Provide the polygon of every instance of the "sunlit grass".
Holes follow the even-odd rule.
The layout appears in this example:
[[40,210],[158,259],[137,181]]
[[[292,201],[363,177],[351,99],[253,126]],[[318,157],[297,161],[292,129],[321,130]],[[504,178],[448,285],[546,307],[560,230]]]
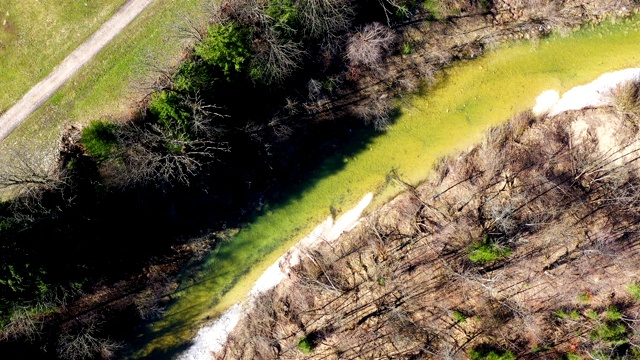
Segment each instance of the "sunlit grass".
[[18,100],[35,84],[46,77],[62,60],[95,31],[126,1],[124,0],[81,1],[73,0],[47,0],[43,1],[3,0],[0,4],[0,85],[0,114]]
[[[177,36],[177,27],[183,22],[184,16],[203,5],[209,0],[155,0],[152,4],[84,68],[82,69],[48,101],[0,144],[0,165],[10,160],[6,156],[15,152],[26,152],[30,154],[54,154],[63,127],[68,124],[81,125],[87,124],[94,120],[102,120],[112,117],[117,118],[128,113],[133,101],[132,85],[151,70],[145,65],[146,57],[157,58],[158,64],[174,62],[181,58],[184,44]],[[67,0],[75,4],[84,2]]]
[[595,79],[602,73],[640,65],[640,32],[636,20],[584,30],[568,38],[557,37],[535,44],[524,42],[490,53],[483,58],[460,64],[448,70],[437,86],[428,90],[424,96],[415,96],[402,106],[402,114],[385,134],[362,144],[363,151],[354,156],[327,159],[327,164],[343,163],[343,167],[334,173],[326,174],[320,169],[317,178],[309,180],[308,187],[286,203],[272,208],[211,254],[204,265],[200,277],[193,283],[188,283],[168,311],[166,317],[152,326],[143,341],[149,343],[137,354],[142,357],[153,355],[162,358],[187,342],[194,334],[199,324],[207,318],[219,315],[233,303],[243,299],[259,275],[284,252],[330,214],[330,207],[344,211],[355,205],[370,190],[377,192],[372,208],[379,206],[400,190],[387,184],[387,175],[395,168],[405,181],[416,184],[425,178],[438,158],[463,149],[478,141],[488,127],[504,121],[517,112],[533,107],[537,94],[548,89],[563,91]]

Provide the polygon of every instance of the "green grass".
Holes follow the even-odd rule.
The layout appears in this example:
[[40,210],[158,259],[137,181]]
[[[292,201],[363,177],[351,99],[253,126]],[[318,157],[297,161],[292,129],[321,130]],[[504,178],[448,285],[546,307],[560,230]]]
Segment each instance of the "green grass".
[[469,258],[471,262],[482,265],[490,263],[507,256],[510,255],[511,251],[508,247],[503,246],[491,239],[486,234],[481,242],[477,242],[471,245],[470,249]]
[[[191,13],[209,0],[155,0],[149,7],[85,67],[81,70],[48,101],[0,144],[0,165],[9,161],[6,155],[18,152],[28,152],[32,154],[51,154],[55,153],[61,130],[70,123],[83,126],[97,119],[117,119],[128,116],[133,103],[141,97],[134,92],[134,84],[150,70],[145,64],[148,55],[158,59],[158,63],[170,63],[178,61],[182,55],[184,43],[176,34],[176,25],[181,23],[185,14]],[[82,3],[84,7],[84,1],[62,0],[65,2]],[[87,3],[101,3],[93,1]]]
[[71,0],[41,1],[3,0],[0,4],[0,83],[3,87],[0,91],[0,113],[6,110],[26,93],[34,85],[41,80],[73,50],[104,23],[126,0],[83,1]]
[[310,354],[314,348],[313,344],[307,337],[303,337],[298,343],[298,349],[304,354]]
[[640,301],[640,284],[634,283],[627,286],[627,290],[631,295],[635,302],[636,301]]
[[194,335],[198,324],[219,315],[232,304],[245,298],[249,289],[262,272],[290,247],[330,214],[330,209],[349,209],[369,191],[378,193],[371,208],[379,206],[400,190],[386,182],[387,176],[394,168],[408,183],[417,184],[426,177],[435,161],[446,154],[461,150],[480,140],[484,130],[505,120],[517,112],[531,108],[540,92],[550,89],[565,91],[572,87],[592,81],[602,73],[640,65],[640,32],[636,20],[584,30],[570,37],[558,37],[542,41],[537,45],[524,42],[488,54],[480,59],[459,64],[449,69],[438,84],[423,95],[416,96],[403,106],[401,115],[385,134],[374,138],[357,138],[353,141],[363,150],[353,155],[340,155],[327,159],[326,167],[318,170],[316,177],[309,180],[307,187],[298,191],[287,201],[271,208],[211,254],[203,266],[199,282],[188,283],[162,319],[152,325],[140,340],[145,346],[138,352],[137,357],[165,358],[184,344]]
[[88,154],[99,161],[103,161],[109,158],[115,150],[117,146],[117,139],[115,133],[116,126],[113,124],[100,121],[97,121],[90,124],[90,125],[83,129],[80,141],[85,148]]

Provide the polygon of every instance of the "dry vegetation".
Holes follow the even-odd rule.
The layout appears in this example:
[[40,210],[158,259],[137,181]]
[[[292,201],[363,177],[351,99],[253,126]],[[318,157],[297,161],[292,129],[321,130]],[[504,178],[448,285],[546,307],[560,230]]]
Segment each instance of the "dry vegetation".
[[[382,209],[367,217],[360,227],[342,238],[337,245],[309,253],[287,282],[261,297],[249,314],[233,332],[222,357],[229,359],[311,358],[316,359],[396,358],[473,359],[581,359],[638,358],[640,307],[640,273],[637,267],[640,193],[639,138],[635,124],[638,115],[620,116],[615,107],[566,113],[552,118],[535,118],[529,112],[518,115],[506,125],[490,130],[483,143],[460,155],[441,160],[432,178],[417,188],[406,185],[408,190]],[[637,92],[638,83],[621,87],[628,94]],[[620,98],[620,88],[613,93]]]
[[[397,19],[390,29],[380,24],[370,24],[351,33],[346,42],[345,58],[348,65],[344,71],[333,78],[333,82],[340,85],[335,90],[311,91],[308,99],[301,100],[304,109],[317,118],[332,118],[345,114],[361,118],[380,129],[386,128],[396,100],[404,94],[416,92],[421,85],[431,83],[438,72],[456,60],[475,58],[506,40],[530,39],[535,41],[552,33],[569,33],[586,22],[598,23],[612,16],[627,16],[637,11],[638,3],[633,1],[583,1],[579,0],[567,1],[525,0],[471,1],[457,0],[437,1],[424,1],[422,10]],[[399,15],[403,12],[398,8],[390,8]],[[385,51],[394,46],[396,51]],[[435,19],[447,21],[423,21]]]
[[[460,158],[446,160],[440,166],[438,179],[397,199],[394,204],[370,219],[371,226],[344,240],[335,250],[311,255],[296,273],[294,283],[263,299],[252,318],[233,336],[226,358],[299,357],[299,348],[311,350],[311,357],[455,357],[484,342],[524,356],[535,346],[551,346],[557,352],[612,347],[607,342],[570,338],[571,334],[610,320],[580,318],[561,323],[551,314],[559,309],[602,312],[611,303],[624,312],[624,329],[631,335],[635,310],[623,287],[635,282],[632,260],[637,180],[630,146],[610,152],[595,152],[617,136],[620,143],[635,144],[638,90],[619,88],[614,112],[625,119],[614,132],[594,127],[578,145],[566,128],[571,116],[538,123],[530,129],[531,116],[523,114],[507,126],[493,131],[486,143]],[[107,179],[115,189],[133,184],[193,183],[218,155],[230,153],[218,122],[248,138],[270,157],[273,144],[284,144],[307,124],[356,115],[382,130],[387,126],[398,95],[416,90],[454,60],[480,56],[485,48],[505,39],[546,36],[552,29],[570,29],[586,21],[601,21],[603,14],[627,15],[639,5],[631,1],[440,1],[437,8],[417,8],[410,12],[391,1],[381,2],[387,22],[362,20],[354,27],[348,1],[299,0],[304,35],[318,44],[310,73],[302,73],[297,64],[303,50],[300,42],[277,39],[295,34],[285,19],[279,24],[266,10],[273,4],[286,8],[287,1],[228,1],[210,10],[212,25],[226,16],[246,22],[257,33],[252,64],[266,84],[294,75],[300,87],[286,96],[279,106],[271,104],[244,124],[217,113],[217,107],[200,99],[198,90],[178,99],[189,125],[160,127],[155,123],[130,122],[117,128],[89,160],[85,153],[89,141],[79,146],[77,130],[69,131],[61,143],[59,169],[48,170],[42,161],[17,153],[16,164],[0,175],[0,188],[10,188],[21,196],[15,203],[23,212],[7,205],[0,230],[25,239],[22,224],[85,224],[92,212],[68,211],[77,202],[95,203],[93,198],[73,195],[88,185],[100,193],[99,181]],[[6,303],[0,343],[49,344],[42,349],[61,358],[118,357],[119,345],[109,334],[123,334],[118,319],[146,320],[160,317],[177,286],[172,277],[191,259],[207,251],[214,238],[163,247],[163,255],[135,260],[135,269],[101,282],[99,274],[82,287],[85,293],[61,290],[66,295],[37,304],[30,300],[59,290],[46,289],[43,270],[2,268],[7,283],[25,278],[30,286]],[[176,69],[158,67],[152,78],[140,81],[140,89],[149,95],[173,91]],[[6,245],[17,248],[16,263],[26,264],[38,247],[22,252],[23,241]],[[78,230],[82,245],[99,237],[93,226]],[[202,44],[206,31],[188,23],[183,30]],[[52,253],[41,249],[46,266],[60,267]],[[84,170],[93,177],[84,182],[73,176],[73,168]],[[94,173],[101,156],[118,158]],[[597,111],[591,120],[604,122],[609,115]],[[59,234],[41,231],[48,244]],[[583,305],[576,302],[582,293],[590,300]],[[155,248],[159,248],[155,236],[146,234]],[[615,270],[615,282],[602,281]],[[330,33],[324,41],[316,40],[325,32]],[[3,249],[3,258],[14,256]],[[631,166],[616,166],[621,160]]]

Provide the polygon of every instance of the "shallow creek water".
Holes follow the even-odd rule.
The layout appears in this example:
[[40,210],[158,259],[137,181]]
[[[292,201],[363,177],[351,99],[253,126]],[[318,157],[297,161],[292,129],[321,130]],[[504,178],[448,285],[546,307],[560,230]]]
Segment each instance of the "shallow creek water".
[[316,177],[309,180],[304,189],[292,194],[286,202],[273,205],[231,239],[211,252],[196,279],[186,279],[182,290],[168,309],[164,318],[151,325],[140,340],[144,345],[135,357],[168,359],[185,348],[198,329],[208,319],[214,319],[235,303],[246,297],[253,284],[271,264],[330,214],[350,209],[368,192],[376,193],[371,209],[378,207],[398,193],[399,189],[386,180],[393,169],[406,181],[416,184],[427,177],[437,159],[465,148],[478,141],[487,128],[505,121],[511,116],[534,106],[536,96],[545,90],[554,89],[561,93],[575,86],[590,82],[603,73],[640,65],[640,17],[616,23],[587,28],[567,37],[555,36],[536,43],[522,42],[503,47],[475,60],[462,62],[445,71],[436,85],[401,103],[400,115],[386,132],[374,138],[354,138],[360,151],[327,159],[325,168],[318,169]]

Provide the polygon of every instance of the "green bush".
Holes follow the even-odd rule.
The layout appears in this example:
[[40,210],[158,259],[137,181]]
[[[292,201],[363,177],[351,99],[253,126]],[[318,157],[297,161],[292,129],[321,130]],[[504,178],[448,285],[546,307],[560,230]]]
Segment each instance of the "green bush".
[[622,318],[622,315],[616,307],[611,306],[609,307],[608,307],[606,312],[605,314],[606,318],[610,321],[614,321],[619,320]]
[[408,42],[404,42],[402,46],[402,53],[403,55],[407,55],[411,53],[413,51],[413,47],[412,43]]
[[0,220],[0,232],[8,230],[12,227],[12,223],[8,220],[4,219],[6,220]]
[[598,322],[590,334],[590,338],[595,341],[598,340],[605,342],[610,346],[617,346],[628,343],[628,333],[627,328],[621,320],[622,319],[622,315],[616,307],[611,306],[606,309],[605,316],[606,320],[603,322],[597,320]]
[[578,301],[582,303],[586,303],[589,302],[590,298],[589,294],[585,292],[581,293],[580,293],[578,297]]
[[191,93],[191,94],[206,90],[214,81],[210,76],[209,72],[206,65],[191,60],[187,60],[178,68],[173,81],[173,90],[182,93]]
[[627,290],[631,295],[635,301],[639,301],[640,299],[640,284],[638,284],[634,283],[627,286]]
[[266,15],[273,19],[272,28],[282,35],[291,38],[299,27],[299,13],[294,1],[290,0],[271,0],[265,10]]
[[195,53],[210,65],[220,68],[225,75],[227,75],[227,80],[230,80],[228,76],[234,72],[238,73],[244,70],[244,66],[251,57],[250,46],[250,31],[235,24],[227,25],[216,25],[209,28],[208,35],[202,43],[195,47]]
[[615,346],[624,344],[628,342],[627,335],[627,331],[626,327],[622,324],[617,322],[612,323],[608,322],[597,326],[595,330],[590,334],[591,340],[601,340],[605,342],[610,345],[614,345]]
[[303,337],[298,343],[298,349],[304,354],[310,354],[314,347],[314,345],[311,340],[310,341],[307,337]]
[[190,121],[190,114],[184,107],[179,95],[173,92],[163,91],[154,95],[149,106],[149,111],[153,114],[158,117],[158,124],[166,131],[179,137],[187,134]]
[[591,309],[587,311],[586,314],[587,317],[593,320],[598,320],[599,318],[597,312],[592,309]]
[[443,14],[442,14],[439,3],[439,0],[425,0],[423,3],[423,7],[431,13],[434,18],[438,20],[443,18]]
[[456,321],[456,322],[463,323],[468,319],[468,316],[461,312],[456,310],[456,311],[453,312],[453,316]]
[[18,264],[5,264],[0,264],[0,293],[7,297],[2,300],[11,299],[32,299],[40,297],[49,291],[49,287],[45,281],[46,271],[38,267],[32,266],[28,263]]
[[482,11],[489,11],[491,8],[492,4],[491,0],[479,0],[478,4],[479,4]]
[[582,357],[573,353],[567,353],[562,356],[562,359],[565,360],[582,360]]
[[557,318],[564,320],[570,317],[569,316],[563,309],[559,309],[554,312]]
[[534,345],[531,349],[532,352],[537,353],[549,351],[551,348],[551,346],[547,345],[541,345],[543,346],[536,344],[538,345]]
[[474,263],[481,264],[485,264],[490,263],[496,260],[506,256],[510,255],[511,251],[508,247],[503,246],[499,244],[494,240],[490,239],[488,235],[485,235],[482,241],[477,243],[472,244],[469,255],[469,259]]
[[104,161],[110,157],[117,148],[118,143],[116,133],[116,125],[101,121],[94,121],[82,131],[80,142],[84,147],[88,154],[98,161]]
[[489,345],[484,344],[476,347],[470,350],[469,355],[471,360],[514,360],[517,358],[510,351],[502,350]]

